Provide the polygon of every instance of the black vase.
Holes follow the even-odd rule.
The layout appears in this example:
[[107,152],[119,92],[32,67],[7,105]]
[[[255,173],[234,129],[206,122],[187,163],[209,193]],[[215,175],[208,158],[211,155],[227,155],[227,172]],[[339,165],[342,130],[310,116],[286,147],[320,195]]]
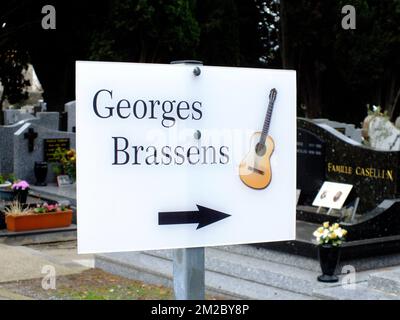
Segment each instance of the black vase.
[[0,211],[0,230],[1,230],[6,228],[5,218],[5,216],[4,212]]
[[21,204],[25,204],[27,200],[28,193],[28,189],[24,189],[26,190],[15,190],[14,193],[14,200],[15,200],[21,203]]
[[34,171],[36,181],[35,185],[40,186],[45,186],[47,185],[46,180],[48,170],[48,166],[47,162],[35,162]]
[[318,245],[318,253],[321,269],[323,274],[318,277],[318,281],[323,282],[330,282],[330,283],[338,281],[338,277],[334,274],[339,261],[340,255],[340,246],[333,246],[329,244]]

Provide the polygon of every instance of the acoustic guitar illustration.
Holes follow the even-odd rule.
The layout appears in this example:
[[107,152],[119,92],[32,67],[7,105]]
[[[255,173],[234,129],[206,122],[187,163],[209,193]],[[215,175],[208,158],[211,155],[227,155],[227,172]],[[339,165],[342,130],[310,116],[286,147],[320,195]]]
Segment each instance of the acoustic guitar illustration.
[[275,99],[276,101],[277,91],[275,88],[270,91],[269,98],[269,103],[262,130],[261,132],[256,132],[252,135],[250,151],[242,161],[239,167],[239,175],[244,184],[255,189],[264,189],[270,184],[272,177],[270,158],[274,150],[274,140],[268,135]]

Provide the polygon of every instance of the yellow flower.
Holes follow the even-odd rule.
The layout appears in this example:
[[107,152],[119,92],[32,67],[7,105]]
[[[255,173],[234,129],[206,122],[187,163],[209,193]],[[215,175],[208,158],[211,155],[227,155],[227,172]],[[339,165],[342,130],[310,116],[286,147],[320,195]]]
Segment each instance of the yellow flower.
[[347,233],[347,230],[343,229],[342,228],[342,233],[344,237]]
[[323,225],[324,228],[328,228],[329,226],[329,222],[324,222]]
[[334,230],[339,228],[339,224],[338,223],[334,223],[332,227],[333,227]]
[[330,233],[329,238],[332,239],[336,239],[337,237],[336,233]]

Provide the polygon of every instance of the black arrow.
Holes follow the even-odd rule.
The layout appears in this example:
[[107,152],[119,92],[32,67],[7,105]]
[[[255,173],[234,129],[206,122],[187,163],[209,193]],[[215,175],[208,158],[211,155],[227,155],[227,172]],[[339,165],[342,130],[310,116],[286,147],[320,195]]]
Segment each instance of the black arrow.
[[198,211],[189,211],[167,212],[159,212],[159,225],[181,224],[185,224],[198,223],[197,229],[201,228],[230,216],[230,215],[203,206],[197,205]]

